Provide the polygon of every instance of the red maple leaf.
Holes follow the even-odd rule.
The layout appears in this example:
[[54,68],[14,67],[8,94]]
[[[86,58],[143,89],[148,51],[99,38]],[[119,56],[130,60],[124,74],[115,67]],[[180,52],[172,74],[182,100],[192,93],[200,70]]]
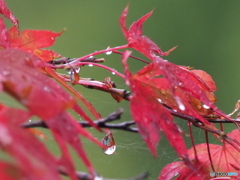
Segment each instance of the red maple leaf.
[[[133,75],[129,71],[126,61],[131,52],[125,52],[123,59],[123,64],[125,68],[126,80],[126,84],[130,86],[133,93],[131,104],[132,115],[138,126],[141,134],[143,138],[148,145],[153,154],[156,154],[156,146],[160,136],[158,131],[163,131],[166,135],[170,143],[175,149],[180,157],[185,158],[187,155],[187,150],[184,141],[178,128],[172,120],[172,117],[162,104],[166,105],[175,111],[197,118],[208,127],[214,129],[216,128],[199,114],[205,115],[213,112],[230,120],[233,120],[217,109],[214,103],[212,92],[216,90],[214,82],[208,74],[197,71],[190,71],[189,69],[182,66],[178,66],[156,55],[168,55],[169,51],[166,53],[162,52],[160,48],[146,36],[142,36],[142,26],[144,22],[152,13],[151,12],[141,18],[130,26],[128,31],[125,24],[128,8],[127,6],[120,17],[120,23],[124,34],[128,42],[128,46],[140,52],[149,58],[153,62]],[[203,105],[206,109],[203,111]]]
[[[47,47],[48,47],[54,44],[55,42],[56,37],[60,36],[63,32],[57,33],[51,31],[41,30],[25,30],[20,33],[18,28],[16,27],[18,26],[13,26],[11,29],[7,30],[3,20],[4,19],[0,18],[0,49],[20,49],[29,53],[36,55],[44,61],[50,61],[60,56],[59,54],[51,50],[45,49],[41,49]],[[45,69],[44,70],[40,68],[43,72],[54,78],[71,92],[79,99],[83,102],[83,103],[97,119],[101,118],[101,116],[92,105],[91,103],[90,103],[78,92],[65,82],[60,79],[57,74],[53,70],[49,68],[45,68],[45,66],[41,66]]]
[[[155,54],[156,53],[160,55],[168,55],[169,51],[165,53],[152,41],[147,37],[142,35],[142,28],[143,24],[150,16],[153,13],[151,12],[141,18],[130,26],[129,30],[127,30],[125,23],[128,10],[128,7],[126,7],[123,12],[120,18],[120,24],[123,32],[128,41],[128,46],[140,52],[149,58],[155,65],[166,79],[170,87],[172,93],[175,94],[175,87],[180,88],[209,107],[213,109],[217,113],[225,118],[230,119],[225,114],[218,110],[208,98],[206,94],[201,87],[205,85],[198,81],[196,82],[197,78],[191,73],[186,69],[169,62],[160,57]],[[172,51],[174,49],[174,48],[170,50]]]
[[6,5],[5,1],[4,0],[0,0],[0,13],[4,15],[6,18],[10,19],[13,24],[17,26],[18,26],[18,21],[17,19],[9,9]]
[[153,11],[150,12],[142,17],[137,21],[132,23],[132,24],[129,29],[127,29],[126,24],[126,18],[128,11],[128,5],[124,10],[121,16],[120,20],[120,24],[123,32],[128,42],[128,46],[142,53],[146,56],[149,57],[152,53],[156,53],[163,56],[170,55],[168,54],[176,48],[176,47],[173,48],[166,52],[163,52],[151,39],[146,36],[142,36],[143,31],[142,30],[142,26],[145,21],[150,17],[153,12]]
[[[189,179],[189,180],[206,179],[206,180],[211,179],[210,172],[235,172],[239,174],[231,179],[238,179],[240,176],[240,164],[239,160],[240,156],[238,151],[232,146],[228,144],[224,143],[222,146],[214,144],[209,144],[210,153],[208,150],[207,144],[203,143],[195,146],[195,147],[188,150],[189,157],[194,167],[198,171],[195,172],[190,169],[181,161],[173,162],[167,165],[162,171],[159,177],[159,180],[166,180],[171,179],[178,174],[178,180],[182,180]],[[229,132],[228,136],[234,138],[238,137],[240,134],[238,128],[230,133]],[[214,169],[212,169],[211,163],[209,159],[209,152],[213,161],[212,163]],[[197,150],[197,158],[195,157],[194,148]]]
[[[59,180],[61,179],[58,172],[58,165],[57,160],[46,148],[44,144],[43,144],[31,133],[22,128],[20,125],[31,117],[32,113],[22,110],[11,108],[6,107],[2,105],[0,107],[0,129],[1,133],[0,142],[0,148],[7,153],[14,157],[14,165],[17,171],[10,174],[16,175],[15,179],[20,179],[21,176],[28,179],[37,179],[41,180],[54,179]],[[10,169],[4,172],[6,177]]]
[[6,28],[4,22],[2,18],[0,18],[0,33],[1,31],[0,40],[0,45],[1,49],[5,49],[12,48],[20,49],[26,51],[26,52],[34,54],[41,58],[44,61],[50,61],[60,56],[59,54],[51,50],[43,49],[41,48],[45,48],[53,45],[55,41],[56,37],[60,36],[63,32],[57,33],[51,31],[41,30],[25,30],[20,33],[18,28],[16,27],[18,26],[14,26],[8,30]]
[[[74,177],[74,172],[73,165],[69,157],[69,153],[66,147],[66,143],[69,143],[77,152],[92,174],[95,175],[93,168],[85,154],[80,141],[77,135],[81,134],[101,146],[103,145],[99,142],[83,128],[75,122],[72,117],[65,112],[69,107],[73,108],[76,112],[90,123],[94,127],[98,128],[92,121],[76,103],[74,99],[67,93],[54,81],[41,72],[36,69],[36,67],[45,67],[46,63],[39,59],[38,57],[23,51],[16,49],[6,49],[0,51],[0,60],[1,64],[0,69],[0,85],[4,91],[17,99],[22,105],[26,106],[31,113],[41,118],[49,127],[52,131],[54,136],[62,149],[63,154],[62,156],[64,160],[61,161],[68,171],[71,177]],[[71,133],[67,132],[71,129]]]
[[[130,51],[126,51],[123,56],[123,62],[125,69],[126,79],[126,83],[130,86],[133,93],[132,98],[130,102],[132,115],[139,128],[140,133],[150,149],[153,154],[156,155],[156,147],[158,142],[160,138],[160,131],[163,131],[165,133],[171,144],[177,151],[179,156],[183,157],[183,158],[187,156],[187,150],[183,139],[180,131],[176,125],[173,121],[173,118],[169,112],[165,108],[161,103],[159,97],[156,93],[155,89],[151,87],[150,83],[142,81],[141,77],[145,78],[149,76],[139,76],[143,74],[140,71],[139,74],[134,75],[128,70],[127,59],[131,52]],[[164,86],[168,86],[163,81],[160,85],[164,88]],[[179,143],[174,143],[177,141]],[[165,96],[167,100],[167,96]],[[151,65],[147,66],[150,67]]]

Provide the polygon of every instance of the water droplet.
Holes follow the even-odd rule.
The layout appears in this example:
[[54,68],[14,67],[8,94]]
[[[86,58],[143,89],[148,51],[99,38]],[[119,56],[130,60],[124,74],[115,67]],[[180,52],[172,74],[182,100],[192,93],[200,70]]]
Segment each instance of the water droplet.
[[129,80],[125,80],[126,85],[129,86],[130,86],[130,81]]
[[150,74],[148,73],[146,75],[145,73],[145,77],[148,79],[151,78]]
[[51,36],[51,40],[54,40],[56,38],[52,37]]
[[210,107],[204,104],[203,103],[203,108],[208,109],[210,109]]
[[79,67],[81,66],[75,68],[76,73],[79,73],[81,68]]
[[113,54],[112,53],[112,51],[108,51],[104,54],[109,55]]
[[175,177],[179,175],[179,173],[177,173],[174,175]]
[[89,58],[93,58],[93,56],[89,56]]
[[50,92],[50,88],[48,86],[44,86],[43,89],[44,91],[49,92]]
[[107,146],[105,147],[103,147],[103,152],[107,155],[111,155],[115,152],[116,148],[115,142],[113,136],[111,132],[109,132],[102,140],[103,145]]
[[184,84],[180,82],[178,85],[181,86]]
[[99,176],[95,176],[94,179],[95,180],[103,180],[103,177]]
[[87,65],[90,67],[91,67],[94,65],[92,64]]
[[70,76],[70,79],[71,83],[74,83],[75,79],[74,72],[72,69]]
[[4,71],[1,73],[5,76],[11,75],[10,74],[10,72],[8,71]]
[[69,74],[70,75],[72,70],[70,69],[72,68],[69,68],[65,69],[68,75]]
[[115,75],[117,73],[113,72],[112,71],[112,75]]
[[39,137],[41,139],[45,139],[45,135],[44,134],[40,134]]
[[158,100],[158,102],[162,103],[163,102],[160,98],[156,99]]
[[0,124],[0,141],[2,145],[7,145],[11,143],[12,143],[12,139],[7,128],[4,126]]
[[177,103],[180,110],[185,111],[185,107],[180,98],[181,97],[175,96],[175,99]]
[[31,122],[33,120],[29,119],[28,122]]

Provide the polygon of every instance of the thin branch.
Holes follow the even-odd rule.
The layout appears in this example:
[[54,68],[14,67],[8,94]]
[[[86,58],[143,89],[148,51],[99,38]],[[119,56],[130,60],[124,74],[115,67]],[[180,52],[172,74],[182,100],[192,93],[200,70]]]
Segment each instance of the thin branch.
[[[142,180],[146,179],[149,175],[149,173],[147,172],[143,173],[138,175],[138,176],[128,179],[117,179],[105,178],[100,176],[99,179],[104,180]],[[76,175],[78,179],[79,180],[91,180],[93,179],[92,175],[85,172],[81,172],[77,171],[76,174]],[[60,167],[58,171],[63,175],[68,176],[68,174],[67,174],[65,169],[62,167]]]
[[[134,123],[136,122],[132,121],[117,123],[108,123],[117,120],[121,118],[121,114],[123,113],[123,108],[122,110],[121,108],[116,111],[112,113],[105,118],[104,118],[97,120],[93,121],[96,125],[102,128],[116,129],[123,130],[131,132],[138,132],[138,128],[135,127],[131,127],[131,126],[136,124]],[[25,128],[34,128],[39,127],[44,128],[48,128],[44,121],[38,120],[40,121],[29,122],[22,124],[22,127]],[[78,123],[82,125],[84,127],[91,127],[91,126],[88,122],[84,121],[78,121]]]
[[[230,121],[226,119],[208,119],[209,122],[214,123],[233,123],[233,121]],[[240,119],[233,119],[235,123],[236,122],[240,122]]]
[[[134,59],[138,60],[147,64],[149,64],[151,63],[140,58],[130,55],[129,57],[133,58]],[[123,52],[115,50],[112,52],[114,53],[123,55]]]
[[[115,129],[127,131],[132,132],[138,133],[138,128],[134,127],[131,126],[135,125],[135,123],[132,119],[132,121],[127,121],[119,123],[108,123],[117,120],[119,120],[121,117],[122,112],[123,114],[123,109],[118,109],[118,110],[112,113],[106,117],[98,120],[93,121],[96,125],[102,128]],[[221,135],[223,134],[223,131],[209,129],[205,129],[208,128],[204,126],[198,119],[191,116],[187,115],[177,112],[173,111],[173,110],[166,107],[166,108],[173,116],[178,117],[185,120],[189,120],[188,121],[193,123],[193,125],[205,130],[207,130],[213,133]],[[23,128],[39,128],[37,127],[44,128],[48,128],[44,121],[39,120],[39,121],[28,122],[23,124],[22,125]],[[209,122],[216,123],[231,123],[233,122],[226,120],[228,119],[211,119],[213,120],[209,120]],[[84,121],[78,121],[78,125],[79,124],[84,127],[91,127],[91,126],[88,122]],[[235,119],[235,121],[239,122],[240,121],[239,119]]]
[[[73,58],[71,59],[66,57],[62,57],[64,58],[57,59],[53,61],[47,62],[54,65],[66,64],[70,64],[76,61],[77,59],[78,58]],[[89,57],[87,58],[82,60],[81,62],[89,62],[96,63],[100,63],[104,62],[104,59],[103,58],[99,59],[97,59],[94,57]]]

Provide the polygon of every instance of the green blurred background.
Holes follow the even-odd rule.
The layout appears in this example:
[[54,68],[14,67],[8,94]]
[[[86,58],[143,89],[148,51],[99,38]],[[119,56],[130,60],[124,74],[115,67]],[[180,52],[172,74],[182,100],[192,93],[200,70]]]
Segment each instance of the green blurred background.
[[[148,36],[165,51],[177,45],[179,47],[169,56],[165,58],[179,65],[185,65],[204,70],[212,76],[216,83],[218,89],[216,93],[218,100],[217,104],[220,109],[228,114],[232,110],[239,98],[240,82],[239,66],[240,54],[239,48],[240,42],[240,25],[239,21],[240,13],[240,1],[234,1],[214,0],[210,1],[204,0],[199,1],[181,0],[153,0],[149,1],[143,0],[122,0],[117,1],[107,0],[103,1],[91,0],[66,1],[56,0],[44,1],[30,0],[14,1],[6,0],[9,7],[19,20],[21,30],[28,29],[44,29],[59,32],[66,27],[66,30],[62,36],[58,38],[56,44],[50,48],[67,57],[80,57],[84,55],[110,46],[112,47],[122,45],[126,43],[119,26],[119,17],[128,2],[130,2],[130,8],[127,20],[128,25],[153,9],[154,13],[146,22],[144,28],[144,34]],[[163,135],[162,139],[158,147],[158,158],[153,158],[149,151],[139,135],[133,133],[121,131],[113,131],[117,146],[117,150],[115,154],[111,156],[104,155],[98,147],[87,140],[83,139],[86,150],[94,166],[102,176],[112,178],[126,178],[131,177],[146,171],[150,172],[149,180],[156,180],[161,169],[168,163],[178,159],[175,153]],[[125,110],[122,121],[131,120],[128,102],[124,102],[116,103],[109,95],[105,93],[87,89],[80,86],[76,88],[96,107],[103,117],[123,106]],[[104,80],[104,78],[110,76],[117,84],[119,88],[127,88],[123,80],[103,70],[96,67],[84,67],[81,71],[81,76],[93,78],[97,80]],[[123,72],[120,55],[101,56],[106,59],[105,65],[115,68],[119,71]],[[43,140],[53,152],[57,154],[59,153],[50,134],[48,140]],[[131,69],[134,73],[141,68],[144,64],[135,60],[130,59]],[[195,130],[195,138],[198,143],[204,142],[204,137],[200,130]],[[9,105],[14,105],[12,100],[5,96],[1,96],[1,101]],[[80,160],[76,160],[79,171],[86,171]],[[186,127],[185,122],[179,119],[175,119],[184,130]],[[105,135],[97,133],[92,129],[88,130],[100,139]],[[233,126],[226,125],[229,131]],[[135,55],[144,58],[136,52]],[[189,141],[188,137],[185,138]]]

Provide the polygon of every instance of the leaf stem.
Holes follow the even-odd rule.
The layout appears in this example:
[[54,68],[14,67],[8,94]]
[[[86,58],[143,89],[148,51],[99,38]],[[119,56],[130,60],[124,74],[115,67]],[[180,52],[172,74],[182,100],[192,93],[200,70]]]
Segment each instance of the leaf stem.
[[[130,55],[129,57],[133,58],[134,59],[138,60],[147,64],[149,64],[151,63],[140,58]],[[114,50],[113,53],[120,54],[122,55],[124,53],[116,50]]]

